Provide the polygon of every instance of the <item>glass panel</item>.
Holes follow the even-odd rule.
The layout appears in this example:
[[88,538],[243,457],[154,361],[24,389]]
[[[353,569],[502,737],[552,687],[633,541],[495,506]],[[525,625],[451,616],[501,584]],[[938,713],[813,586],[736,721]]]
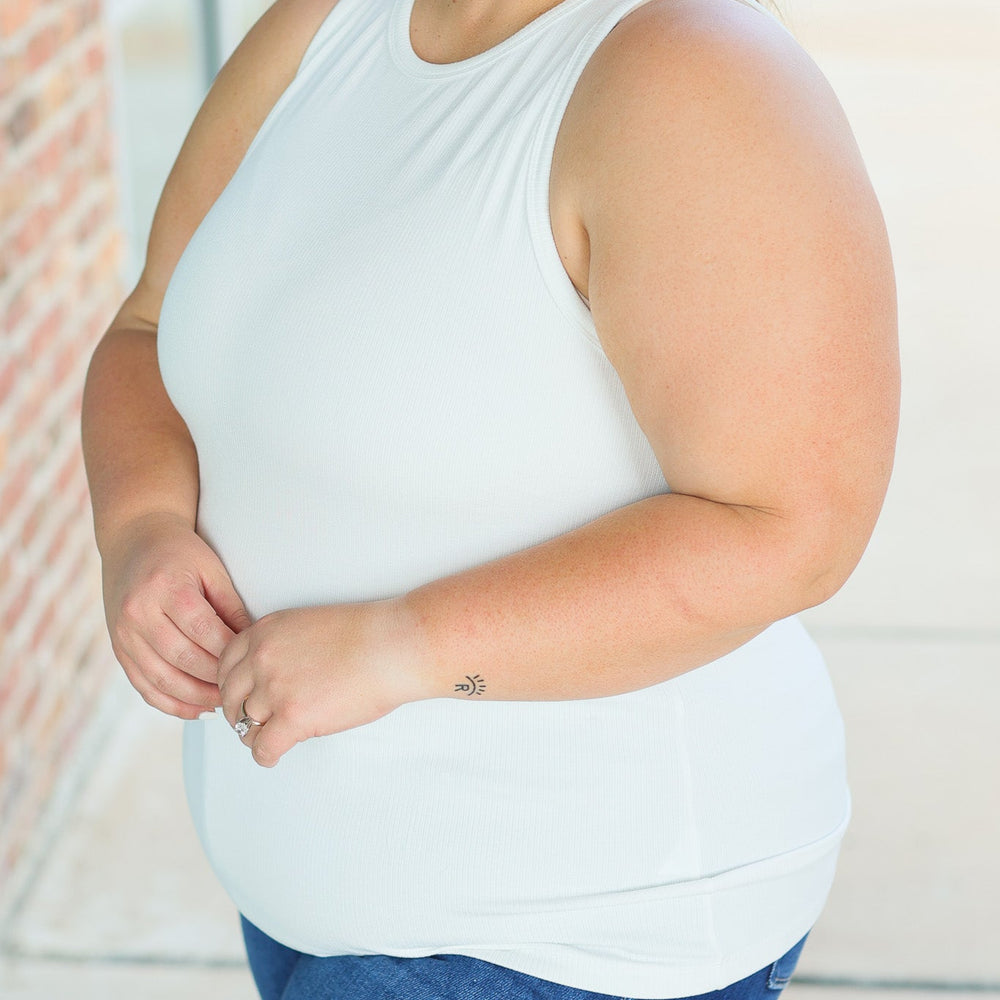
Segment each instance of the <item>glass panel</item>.
[[153,214],[167,176],[206,91],[199,2],[195,0],[142,0],[130,3],[120,1],[109,4],[112,42],[112,70],[115,77],[116,140],[118,145],[123,216],[128,242],[125,281],[130,292],[141,270]]
[[220,40],[221,55],[220,66],[270,4],[269,0],[219,0]]
[[[107,12],[112,31],[112,69],[115,79],[115,109],[124,225],[127,241],[124,282],[130,292],[142,269],[153,215],[168,173],[215,74],[269,4],[268,0],[109,0]],[[205,51],[215,42],[217,52]]]

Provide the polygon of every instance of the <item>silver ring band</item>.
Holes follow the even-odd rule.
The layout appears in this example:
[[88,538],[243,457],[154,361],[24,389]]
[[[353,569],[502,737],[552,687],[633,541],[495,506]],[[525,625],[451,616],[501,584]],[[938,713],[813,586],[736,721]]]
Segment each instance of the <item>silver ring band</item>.
[[234,726],[234,730],[241,739],[247,734],[252,726],[260,726],[264,724],[256,720],[247,715],[245,706],[246,698],[244,698],[241,707],[241,717]]

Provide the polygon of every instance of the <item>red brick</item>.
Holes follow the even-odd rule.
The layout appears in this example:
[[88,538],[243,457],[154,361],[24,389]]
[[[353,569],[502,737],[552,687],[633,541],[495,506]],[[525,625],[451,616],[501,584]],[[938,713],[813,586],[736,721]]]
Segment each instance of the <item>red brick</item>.
[[[38,274],[40,285],[48,289],[67,290],[71,288],[77,266],[73,247],[69,239],[64,236],[47,240],[47,253]],[[60,214],[56,208],[56,216]]]
[[[0,554],[0,596],[4,593],[10,580],[11,580],[13,571],[13,560],[10,551],[2,551]],[[2,650],[2,639],[0,639],[0,650]]]
[[36,72],[50,60],[56,51],[59,41],[59,26],[50,22],[41,27],[29,38],[27,46],[28,71],[32,73]]
[[50,567],[56,560],[64,550],[67,538],[69,534],[70,524],[68,521],[63,521],[59,526],[44,555],[42,562],[42,567]]
[[26,694],[18,707],[18,721],[24,732],[30,732],[30,728],[26,724],[39,701],[41,693],[41,683],[40,679],[31,682]]
[[[74,168],[65,172],[56,204],[56,211],[60,217],[64,217],[69,210],[71,205],[77,200],[81,193],[83,180],[83,171],[79,168]],[[66,145],[66,134],[62,135],[64,150]]]
[[25,458],[15,470],[5,477],[5,481],[0,492],[0,523],[4,523],[14,510],[24,495],[32,473],[32,467],[29,461]]
[[[34,158],[31,165],[32,171],[36,181],[49,176],[58,175],[65,155],[66,142],[64,133],[60,131],[53,134],[45,143],[42,148]],[[56,98],[48,98],[52,101]]]
[[55,747],[59,730],[66,725],[66,719],[69,708],[68,701],[65,693],[61,692],[52,702],[37,728],[36,735],[41,746]]
[[11,289],[12,297],[5,311],[3,329],[4,333],[9,334],[13,332],[30,310],[33,304],[36,291],[35,285],[29,280],[22,279],[17,287]]
[[[15,46],[14,51],[8,51],[4,57],[4,72],[0,74],[0,101],[4,100],[17,89],[19,84],[26,76],[26,56],[23,50]],[[0,3],[0,19],[6,3]]]
[[23,582],[22,586],[13,599],[3,611],[3,623],[5,632],[10,633],[15,627],[28,606],[36,582],[30,578]]
[[62,13],[58,22],[59,30],[59,41],[61,46],[67,44],[78,36],[80,25],[80,4],[64,4]]
[[60,496],[64,495],[69,486],[81,475],[83,468],[82,450],[77,446],[69,454],[64,461],[57,475],[54,488]]
[[56,616],[56,610],[57,602],[62,598],[56,598],[48,603],[32,634],[29,647],[32,651],[36,651],[52,639],[50,632]]
[[11,147],[17,147],[35,128],[38,120],[38,111],[36,97],[29,96],[21,101],[15,108],[13,113],[4,125]]
[[74,371],[82,353],[83,345],[74,338],[64,344],[55,359],[51,371],[51,380],[54,385],[61,385]]
[[85,54],[85,65],[88,75],[95,74],[104,68],[106,57],[105,45],[103,38],[88,47]]
[[[0,172],[0,216],[5,252],[0,253],[0,327],[25,345],[23,356],[0,362],[0,400],[4,433],[31,455],[31,476],[41,470],[54,481],[48,496],[28,502],[22,467],[0,464],[0,495],[23,522],[8,553],[0,553],[0,645],[28,608],[33,615],[24,651],[3,650],[17,659],[0,679],[35,708],[30,736],[15,748],[7,735],[0,767],[14,773],[1,792],[9,818],[0,852],[0,880],[14,868],[43,808],[46,789],[71,759],[81,730],[115,663],[101,608],[100,563],[85,521],[93,516],[79,445],[57,457],[50,448],[77,431],[83,386],[77,370],[110,321],[122,298],[119,273],[123,249],[113,157],[112,104],[103,0],[0,0],[0,30],[6,39],[0,98],[0,163],[21,162]],[[52,118],[89,87],[86,105],[58,129]],[[56,587],[46,608],[31,607],[39,598],[38,577],[48,572]],[[45,548],[25,578],[19,550],[28,543]],[[54,393],[67,395],[61,414],[43,412]],[[38,388],[16,382],[27,365],[37,374]],[[65,622],[68,595],[79,610]]]
[[88,716],[92,705],[88,703],[81,707],[77,707],[72,716],[74,716],[61,734],[55,749],[55,756],[58,761],[69,761],[79,742],[80,732],[86,725],[88,721]]
[[[46,385],[36,378],[32,378],[31,384],[28,390],[18,406],[12,431],[14,440],[20,440],[30,435],[36,427],[48,393]],[[27,375],[22,375],[22,379],[32,377]]]
[[22,526],[20,537],[20,543],[23,548],[28,548],[36,535],[45,513],[45,507],[40,504],[36,504],[32,509]]
[[30,20],[38,4],[37,0],[4,0],[0,7],[0,39],[9,38]]
[[30,191],[25,172],[19,170],[0,175],[0,229],[20,211],[27,202]]
[[67,134],[71,148],[79,148],[89,136],[89,126],[90,122],[89,109],[85,106],[77,112],[67,130]]
[[79,221],[74,231],[74,238],[78,244],[86,243],[98,230],[101,224],[109,214],[107,206],[103,199],[96,202],[88,208],[84,215]]
[[0,369],[0,404],[2,404],[11,391],[16,381],[20,364],[15,360],[10,360],[3,369]]
[[[81,467],[80,485],[73,508],[76,513],[89,524],[92,520],[93,512],[89,486]],[[96,555],[96,550],[93,550],[93,555]]]
[[10,241],[10,246],[15,255],[23,257],[29,254],[42,243],[51,225],[53,217],[52,206],[41,204],[32,209],[27,217],[22,223],[18,231]]
[[[76,93],[76,86],[67,63],[57,61],[50,70],[44,90],[44,100],[47,117],[53,115],[68,103]],[[62,136],[64,130],[60,129],[58,136]],[[57,38],[56,45],[61,44]]]
[[21,660],[12,661],[6,670],[0,677],[0,719],[3,719],[5,707],[12,702],[16,690],[23,674],[23,665]]
[[28,363],[32,366],[40,365],[50,352],[51,348],[60,332],[65,326],[67,319],[67,311],[65,303],[58,301],[36,325],[31,334],[28,346],[27,357]]

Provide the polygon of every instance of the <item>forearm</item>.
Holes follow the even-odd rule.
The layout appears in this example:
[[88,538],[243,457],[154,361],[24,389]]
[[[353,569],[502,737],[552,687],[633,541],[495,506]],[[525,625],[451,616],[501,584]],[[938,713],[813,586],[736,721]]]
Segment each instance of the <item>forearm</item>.
[[830,577],[822,551],[791,532],[787,521],[750,508],[736,508],[689,496],[664,494],[633,503],[546,542],[416,588],[400,600],[421,673],[425,697],[479,697],[485,700],[568,700],[609,696],[653,685],[711,661],[737,648],[774,622],[829,597]]
[[194,526],[198,499],[198,465],[195,447],[185,424],[167,397],[159,371],[156,354],[155,330],[137,322],[126,326],[113,324],[92,355],[84,387],[81,420],[82,445],[93,510],[96,542],[102,553],[118,528],[136,517],[156,511],[178,515]]

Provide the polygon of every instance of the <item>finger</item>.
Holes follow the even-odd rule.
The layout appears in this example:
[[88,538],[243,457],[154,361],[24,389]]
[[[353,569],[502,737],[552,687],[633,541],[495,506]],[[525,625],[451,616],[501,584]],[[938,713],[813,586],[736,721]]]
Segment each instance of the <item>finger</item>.
[[248,631],[244,631],[233,638],[222,651],[217,662],[216,680],[221,690],[228,676],[233,669],[249,652],[250,638]]
[[[162,610],[181,633],[212,657],[217,657],[236,633],[217,615],[214,607],[198,589],[192,585],[169,593],[162,602]],[[200,674],[204,679],[215,679],[216,663],[211,661],[211,676]],[[208,658],[202,658],[203,663],[208,663]]]
[[204,706],[186,703],[164,693],[155,687],[144,675],[134,660],[126,654],[116,653],[117,657],[130,683],[150,706],[172,716],[188,720],[196,719],[207,710]]
[[245,706],[245,716],[262,724],[258,726],[251,725],[246,734],[240,738],[243,743],[252,749],[257,736],[270,719],[272,713],[260,707],[252,708],[250,703],[254,701],[255,695],[253,691],[242,699],[236,714],[238,720],[244,716],[244,704]]
[[217,685],[197,678],[168,662],[140,635],[135,635],[131,645],[130,654],[145,679],[157,690],[175,700],[194,706],[213,709],[222,703],[221,692]]
[[250,617],[242,601],[237,594],[229,576],[221,566],[212,566],[202,572],[202,583],[206,598],[218,616],[233,633],[239,633],[252,624]]
[[163,609],[155,614],[152,624],[145,627],[139,633],[161,658],[186,674],[213,685],[217,685],[218,663],[216,657],[205,650],[198,640],[191,637],[181,628],[167,610]]
[[254,761],[261,766],[269,768],[275,766],[283,755],[289,751],[299,740],[294,728],[280,716],[273,716],[262,726],[251,731],[255,734],[250,746]]
[[[249,697],[253,687],[253,679],[249,671],[237,663],[220,686],[220,694],[223,713],[229,724],[233,728],[242,715],[242,705],[245,698]],[[263,717],[250,714],[255,719],[261,722],[265,721]]]

